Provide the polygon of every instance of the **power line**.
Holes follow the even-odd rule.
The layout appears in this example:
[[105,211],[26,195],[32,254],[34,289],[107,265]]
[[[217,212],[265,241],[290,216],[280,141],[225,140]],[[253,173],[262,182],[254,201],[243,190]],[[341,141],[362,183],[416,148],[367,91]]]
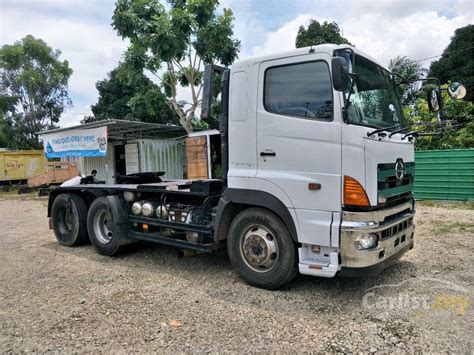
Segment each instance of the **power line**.
[[[419,62],[424,61],[430,59],[441,57],[444,55],[442,54],[434,56],[433,56],[420,59],[412,61],[415,62]],[[460,52],[467,51],[473,49],[474,49],[474,45],[473,47],[470,47],[454,51],[450,52],[450,54]],[[449,54],[448,55],[449,57]]]

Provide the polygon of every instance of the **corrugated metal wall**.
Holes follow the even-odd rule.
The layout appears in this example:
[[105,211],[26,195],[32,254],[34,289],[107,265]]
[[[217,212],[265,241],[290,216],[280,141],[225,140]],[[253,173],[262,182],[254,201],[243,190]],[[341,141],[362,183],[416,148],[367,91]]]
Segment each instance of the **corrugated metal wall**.
[[460,150],[447,150],[415,151],[415,179],[414,194],[416,199],[424,200],[428,199],[433,200],[474,200],[474,149],[464,149]]
[[[184,168],[184,140],[157,140],[146,139],[137,141],[130,141],[129,143],[138,143],[140,168],[140,172],[149,172],[166,171],[164,177],[168,179],[182,179]],[[82,175],[88,175],[94,168],[98,172],[97,176],[98,180],[103,180],[110,184],[114,183],[115,168],[114,149],[114,144],[108,144],[107,153],[106,157],[88,157],[80,158],[80,170]]]
[[107,155],[104,157],[84,157],[80,158],[79,170],[82,175],[89,175],[92,170],[97,170],[97,174],[96,178],[101,181],[106,181],[107,184],[111,184],[114,183],[115,168],[114,153],[114,145],[108,143],[107,151]]
[[140,140],[139,143],[140,167],[140,172],[151,172],[164,171],[167,173],[163,176],[167,179],[182,179],[184,170],[184,140]]

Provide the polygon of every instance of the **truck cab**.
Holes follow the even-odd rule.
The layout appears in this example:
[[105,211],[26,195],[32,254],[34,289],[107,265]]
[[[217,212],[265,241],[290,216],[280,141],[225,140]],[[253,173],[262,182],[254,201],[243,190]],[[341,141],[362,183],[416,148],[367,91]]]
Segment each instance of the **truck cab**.
[[[389,71],[375,60],[350,46],[321,45],[316,47],[301,48],[286,53],[241,61],[231,67],[229,79],[228,129],[228,161],[227,190],[223,193],[242,202],[247,198],[258,201],[268,209],[285,211],[283,218],[298,245],[298,268],[300,273],[333,278],[337,273],[356,274],[369,274],[377,271],[413,247],[414,239],[414,202],[413,197],[414,145],[412,139],[402,139],[403,133],[391,134],[390,127],[404,124],[403,113],[392,76]],[[339,91],[334,88],[331,70],[333,59],[342,54],[355,74],[351,91]],[[382,128],[389,128],[374,134],[369,133]]]

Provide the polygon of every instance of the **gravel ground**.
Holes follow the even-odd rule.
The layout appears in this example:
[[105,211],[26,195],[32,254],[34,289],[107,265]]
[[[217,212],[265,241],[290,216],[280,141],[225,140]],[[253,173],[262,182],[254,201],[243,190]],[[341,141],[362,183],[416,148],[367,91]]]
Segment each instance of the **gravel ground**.
[[[447,351],[472,353],[473,325],[473,264],[474,210],[449,207],[418,207],[415,248],[403,257],[400,262],[376,277],[364,279],[324,279],[299,276],[282,291],[266,291],[248,286],[237,277],[226,256],[200,256],[176,259],[176,248],[140,243],[130,245],[117,257],[106,257],[96,254],[90,245],[74,248],[61,247],[48,229],[46,214],[46,200],[5,197],[0,199],[0,352],[47,351],[122,351],[271,351],[293,352],[344,351],[384,352],[401,351]],[[367,291],[370,287],[392,284]]]

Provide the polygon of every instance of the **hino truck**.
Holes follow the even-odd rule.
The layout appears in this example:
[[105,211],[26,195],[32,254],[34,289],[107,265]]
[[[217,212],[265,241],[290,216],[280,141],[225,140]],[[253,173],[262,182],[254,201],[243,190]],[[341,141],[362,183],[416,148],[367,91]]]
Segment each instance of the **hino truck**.
[[[218,154],[222,173],[219,179],[141,181],[139,174],[115,184],[97,184],[92,176],[65,183],[50,193],[48,209],[49,222],[59,243],[70,247],[89,240],[98,253],[111,256],[127,243],[140,240],[174,246],[184,251],[211,253],[226,250],[235,271],[249,284],[266,289],[278,288],[293,279],[298,273],[329,278],[339,275],[362,276],[377,273],[396,261],[414,246],[414,138],[444,129],[445,121],[441,120],[438,126],[411,126],[406,123],[397,92],[397,77],[374,59],[348,45],[319,45],[237,62],[229,69],[213,65],[205,66],[201,117],[208,120],[211,112],[213,75],[217,73],[221,76]],[[441,87],[437,87],[428,96],[430,109],[442,117]],[[450,87],[450,94],[460,96],[463,87]]]

